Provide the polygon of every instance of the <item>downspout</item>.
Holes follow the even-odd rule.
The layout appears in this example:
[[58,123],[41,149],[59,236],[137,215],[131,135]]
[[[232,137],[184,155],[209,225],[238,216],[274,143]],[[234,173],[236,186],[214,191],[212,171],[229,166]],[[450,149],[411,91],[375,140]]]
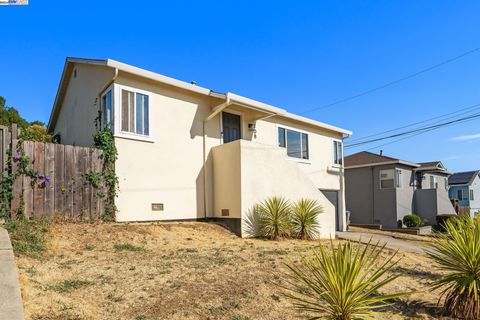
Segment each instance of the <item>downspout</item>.
[[347,212],[346,208],[345,189],[345,180],[344,182],[345,176],[345,172],[344,165],[345,167],[344,158],[344,148],[343,148],[345,140],[349,138],[351,136],[349,135],[342,136],[342,164],[340,167],[340,190],[342,198],[342,208],[343,214],[345,217],[345,225],[343,225],[343,220],[342,222],[341,231],[346,231],[348,227],[348,221],[346,213]]

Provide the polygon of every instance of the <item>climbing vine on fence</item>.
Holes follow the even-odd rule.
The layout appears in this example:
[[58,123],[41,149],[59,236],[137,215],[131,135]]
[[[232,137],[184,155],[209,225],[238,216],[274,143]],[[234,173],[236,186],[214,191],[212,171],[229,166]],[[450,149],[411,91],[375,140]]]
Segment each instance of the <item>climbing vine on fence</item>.
[[[33,169],[31,165],[32,161],[29,157],[25,155],[23,148],[23,139],[21,139],[17,142],[15,154],[12,154],[12,149],[7,150],[7,168],[2,174],[2,178],[0,184],[1,188],[0,193],[0,217],[8,220],[13,218],[13,214],[11,211],[11,204],[13,197],[13,186],[17,178],[23,175],[30,178],[31,186],[33,190],[37,187],[43,188],[50,183],[50,178]],[[23,188],[20,195],[20,206],[16,215],[18,217],[24,217],[24,205]],[[15,165],[16,170],[13,169]]]
[[94,188],[106,190],[104,191],[98,191],[98,196],[105,199],[105,211],[104,220],[110,221],[114,220],[117,209],[115,203],[115,199],[118,193],[118,178],[115,171],[115,162],[118,156],[118,153],[113,135],[110,129],[110,124],[105,124],[103,127],[101,123],[102,115],[101,110],[100,109],[98,115],[95,121],[95,126],[97,130],[94,136],[94,144],[98,149],[102,150],[103,165],[100,172],[91,172],[86,175],[87,180]]

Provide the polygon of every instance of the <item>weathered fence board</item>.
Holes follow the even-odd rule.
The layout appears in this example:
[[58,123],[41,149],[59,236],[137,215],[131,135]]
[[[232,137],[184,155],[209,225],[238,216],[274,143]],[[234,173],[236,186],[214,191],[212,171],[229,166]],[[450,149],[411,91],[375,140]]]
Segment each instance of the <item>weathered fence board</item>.
[[28,217],[51,217],[58,215],[85,220],[99,218],[104,214],[104,200],[98,194],[106,191],[101,188],[96,188],[87,180],[87,174],[94,172],[100,173],[103,163],[101,150],[93,148],[27,141],[19,142],[17,128],[12,128],[13,133],[6,127],[0,126],[0,172],[5,173],[8,167],[8,155],[6,151],[10,150],[12,157],[11,161],[13,174],[19,173],[19,157],[29,157],[29,167],[33,169],[34,179],[25,174],[19,175],[13,183],[13,197],[10,205],[13,217],[22,211]]

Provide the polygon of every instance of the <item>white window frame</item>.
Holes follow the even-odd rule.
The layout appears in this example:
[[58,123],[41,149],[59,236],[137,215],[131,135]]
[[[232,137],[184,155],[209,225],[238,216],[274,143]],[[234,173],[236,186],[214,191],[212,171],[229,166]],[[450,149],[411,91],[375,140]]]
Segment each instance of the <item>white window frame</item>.
[[[285,129],[285,147],[279,147],[285,149],[287,152],[287,159],[300,162],[311,163],[311,143],[310,139],[311,137],[311,133],[307,131],[292,127],[291,127],[284,125],[278,124],[276,130],[276,146],[279,146],[278,141],[279,143],[279,138],[278,136],[279,132],[278,128],[282,128]],[[288,156],[288,149],[287,130],[298,132],[301,134],[306,134],[307,136],[308,158],[306,159]],[[300,135],[301,151],[302,153],[303,151],[303,142],[302,135]]]
[[[136,140],[148,142],[153,142],[153,133],[154,129],[152,125],[152,120],[154,116],[154,111],[152,107],[152,98],[154,94],[151,92],[133,87],[125,85],[115,84],[115,96],[117,103],[115,103],[115,130],[116,134],[113,136],[121,138]],[[130,132],[122,131],[122,90],[126,90],[134,93],[135,94],[137,93],[149,96],[148,97],[149,103],[148,108],[149,120],[148,118],[149,135],[144,135]],[[134,103],[136,106],[136,95],[134,95]],[[134,126],[136,126],[136,121],[134,121]],[[136,113],[136,108],[133,112]]]
[[474,191],[473,189],[469,189],[469,201],[474,201],[475,199],[474,195]]
[[106,124],[104,121],[104,111],[103,98],[109,93],[107,92],[111,92],[111,108],[110,125],[110,129],[112,133],[112,135],[115,131],[115,100],[116,102],[115,96],[115,92],[114,87],[115,86],[111,85],[101,93],[100,98],[100,113],[101,119],[100,117],[99,122],[101,127],[100,130],[103,130]]
[[[333,166],[338,167],[342,167],[344,162],[344,149],[343,142],[342,140],[334,139],[333,142]],[[336,157],[339,155],[335,153],[336,148],[335,148],[338,143],[340,146],[340,155],[339,164],[336,160]]]
[[[396,189],[396,169],[394,168],[390,169],[383,169],[379,170],[379,189],[386,189],[384,190],[392,189]],[[393,172],[393,178],[391,179],[383,179],[382,176],[382,172],[384,172],[387,171]],[[393,186],[391,187],[382,187],[382,181],[384,181],[385,180],[393,180]]]

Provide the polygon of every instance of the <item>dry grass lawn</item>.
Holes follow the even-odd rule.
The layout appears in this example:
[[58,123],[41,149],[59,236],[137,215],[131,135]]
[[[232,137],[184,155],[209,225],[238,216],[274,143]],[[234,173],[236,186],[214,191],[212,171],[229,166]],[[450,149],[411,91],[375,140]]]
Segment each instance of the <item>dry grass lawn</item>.
[[[225,319],[230,320],[265,319],[300,319],[290,307],[289,303],[272,283],[285,268],[282,263],[298,260],[299,255],[306,254],[316,242],[289,240],[275,242],[252,239],[241,239],[217,225],[200,223],[174,223],[170,224],[53,224],[49,238],[48,249],[43,260],[21,256],[17,259],[27,319],[132,319],[136,320],[157,319]],[[426,288],[427,283],[438,276],[430,261],[422,255],[402,254],[402,258],[394,271],[401,276],[387,287],[386,291],[420,290],[416,293],[396,302],[390,311],[395,314],[385,319],[436,319],[438,294]]]

